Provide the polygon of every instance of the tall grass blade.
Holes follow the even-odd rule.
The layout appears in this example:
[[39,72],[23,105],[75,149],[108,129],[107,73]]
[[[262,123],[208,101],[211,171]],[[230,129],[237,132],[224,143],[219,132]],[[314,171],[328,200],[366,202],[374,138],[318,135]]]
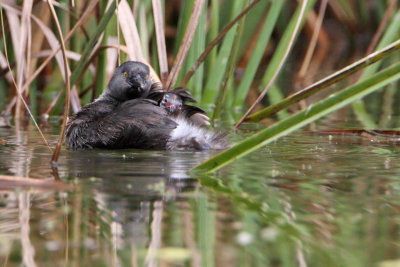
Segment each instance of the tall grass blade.
[[286,1],[273,1],[269,10],[268,15],[264,23],[260,33],[259,38],[256,44],[250,60],[246,68],[245,72],[241,81],[236,91],[234,105],[237,107],[242,106],[244,102],[257,71],[259,65],[263,56],[263,52],[266,48],[269,41],[279,15],[281,11],[283,5]]
[[160,0],[152,0],[154,21],[156,33],[157,47],[159,61],[160,75],[161,81],[165,88],[167,77],[168,79],[168,67],[166,47],[165,39],[164,24],[164,19],[163,12]]
[[390,19],[392,14],[396,7],[398,3],[398,0],[392,0],[387,8],[387,9],[381,22],[376,32],[373,37],[371,42],[368,47],[366,53],[367,55],[373,52],[377,45],[384,31],[385,30]]
[[[143,56],[149,63],[152,57],[150,57],[150,48],[149,46],[154,29],[154,21],[153,17],[154,16],[149,13],[147,13],[149,9],[146,4],[148,3],[146,2],[141,2],[137,4],[136,3],[139,1],[135,1],[135,3],[133,14],[136,19],[138,27],[139,34],[141,42]],[[136,16],[135,11],[136,5],[138,10],[137,14]],[[157,65],[158,67],[158,63],[157,61]]]
[[21,100],[26,109],[30,116],[34,124],[46,145],[50,151],[51,152],[53,152],[48,142],[40,128],[35,119],[32,113],[23,97],[21,93],[21,91],[17,84],[13,74],[12,75],[12,70],[10,65],[9,60],[7,49],[6,35],[5,32],[4,27],[3,10],[3,6],[1,0],[0,3],[0,14],[1,24],[3,36],[3,40],[5,55],[5,57],[7,64],[8,69],[13,83],[16,89],[18,97],[22,99]]
[[[59,51],[60,44],[51,29],[43,23],[40,19],[35,16],[31,14],[31,17],[33,20],[39,27],[44,34],[50,47],[51,47],[56,58],[56,61],[60,69],[64,81],[66,81],[64,66],[63,62],[62,53],[56,51]],[[75,86],[72,91],[72,102],[74,111],[78,111],[80,108],[80,104],[79,97]],[[21,93],[27,90],[28,87],[33,80],[41,71],[36,70],[36,71],[24,84],[21,89],[22,89]],[[17,14],[21,14],[19,10],[16,9],[10,5],[4,3],[4,8],[8,10],[9,12],[13,12]],[[47,61],[49,62],[52,57]],[[68,68],[68,74],[70,71]],[[44,66],[46,65],[41,64]]]
[[[398,10],[387,28],[378,45],[375,49],[382,49],[399,38],[400,26],[400,10]],[[360,78],[361,80],[368,77],[372,74],[376,72],[379,68],[381,64],[379,63],[369,67],[363,71],[363,73]]]
[[323,20],[324,18],[328,0],[322,0],[319,10],[319,12],[315,27],[313,33],[312,37],[302,64],[298,75],[298,79],[301,81],[303,80],[305,76],[310,65],[311,60],[317,43],[318,38],[322,25]]
[[[9,8],[8,4],[2,2],[2,8],[4,8],[6,12],[8,23],[10,29],[11,41],[14,53],[15,61],[17,65],[16,68],[19,69],[19,68],[18,64],[23,61],[22,54],[17,52],[19,51],[18,46],[21,42],[19,38],[20,38],[20,22],[17,15],[23,16],[21,11],[16,9],[17,8]],[[3,30],[4,34],[6,33]]]
[[[128,56],[129,60],[134,60],[142,62],[149,65],[145,59],[142,52],[141,43],[135,20],[131,9],[129,5],[126,0],[122,0],[119,4],[119,8],[118,10],[119,14],[118,19],[128,50]],[[154,69],[150,67],[150,73],[152,80],[159,81],[158,75],[155,73]]]
[[[107,85],[107,74],[106,70],[107,66],[107,50],[103,50],[98,52],[98,57],[96,75],[96,80],[94,88],[92,95],[92,100],[97,97],[97,95],[100,90],[104,90],[104,89]],[[103,46],[108,44],[109,28],[110,27],[106,27],[101,44]],[[105,13],[106,9],[106,2],[102,0],[99,7],[101,16]]]
[[135,19],[129,5],[126,0],[121,0],[118,7],[118,19],[129,53],[128,55],[130,60],[134,60],[143,62],[144,60],[140,40],[137,28]]
[[[218,92],[215,103],[215,109],[213,113],[212,119],[211,121],[213,122],[220,117],[222,108],[224,104],[226,96],[228,92],[227,88],[233,75],[237,60],[239,50],[240,46],[240,41],[242,37],[245,23],[245,18],[239,22],[236,30],[235,37],[233,41],[233,46],[227,64],[228,69],[225,73],[224,80],[223,78],[222,86]],[[243,9],[247,5],[249,1],[243,1]]]
[[[213,110],[217,95],[223,78],[227,69],[227,64],[229,56],[231,53],[238,25],[236,23],[230,30],[227,34],[219,49],[217,58],[215,66],[213,68],[219,71],[214,71],[208,78],[204,90],[202,100],[202,105],[209,111]],[[230,17],[233,19],[240,11],[242,7],[242,3],[238,1],[234,1],[230,3]]]
[[308,108],[281,121],[264,130],[253,135],[240,142],[231,148],[218,154],[214,157],[196,166],[191,170],[201,172],[212,172],[217,170],[237,159],[238,159],[265,145],[306,125],[363,97],[399,79],[400,79],[400,62],[387,68],[371,77],[336,94],[320,101],[312,105]]
[[[41,31],[39,26],[33,23],[31,30],[33,32],[34,40],[31,45],[31,54],[39,53],[43,46],[45,41],[46,41],[44,33]],[[51,21],[51,13],[46,2],[40,2],[35,5],[35,10],[36,14],[40,14],[40,20],[46,25],[50,25]],[[31,83],[27,83],[32,74],[36,69],[39,60],[35,57],[31,57],[27,72],[28,75],[25,80],[25,84],[29,87]],[[29,92],[29,90],[22,89],[25,91],[25,97]]]
[[[380,49],[390,43],[399,38],[400,20],[400,11],[398,11],[393,20],[387,29],[385,33],[378,44],[377,49]],[[361,100],[352,104],[352,107],[355,114],[359,121],[369,129],[376,128],[377,126],[372,117],[368,113],[366,109],[365,103]],[[379,37],[386,26],[384,23],[389,19],[391,11],[389,6],[387,11],[377,31],[374,36],[372,41],[368,48],[368,52],[374,50],[377,40],[380,39]],[[381,64],[380,62],[366,69],[365,69],[361,75],[357,79],[363,80],[373,74],[377,71]],[[390,5],[396,4],[394,1]]]
[[[118,47],[121,43],[120,32],[119,13],[119,5],[118,1],[120,0],[115,0],[117,2],[116,7],[117,26],[117,39]],[[116,50],[118,51],[118,65],[122,64],[121,63],[121,53],[120,49]],[[110,1],[114,2],[114,0],[112,0]]]
[[348,77],[358,71],[374,63],[391,54],[396,51],[400,50],[400,39],[386,47],[368,56],[363,58],[356,62],[338,71],[327,77],[288,97],[279,102],[251,115],[246,120],[256,122],[268,117],[288,107],[293,104],[314,94],[343,79]]
[[241,12],[227,25],[222,29],[216,38],[211,41],[204,51],[196,61],[184,78],[180,84],[180,86],[185,86],[193,75],[194,73],[208,55],[215,47],[224,37],[237,22],[253,8],[256,4],[260,2],[260,0],[255,0],[245,9]]
[[[65,81],[62,60],[62,55],[58,52],[61,50],[61,46],[58,42],[56,38],[51,38],[56,40],[57,44],[57,48],[53,48],[53,53],[42,62],[42,63],[36,70],[29,78],[22,87],[22,91],[26,90],[31,82],[38,77],[38,76],[44,68],[51,60],[55,55],[59,66],[64,79]],[[71,30],[65,38],[65,43],[71,38],[78,28],[82,26],[83,23],[88,16],[92,11],[97,4],[98,0],[92,0],[87,8],[78,21]],[[79,97],[78,102],[74,104],[76,101],[72,101],[72,107],[75,113],[80,109]],[[32,16],[33,20],[38,23],[39,27],[45,32],[46,26],[42,26],[38,21],[36,17]],[[76,91],[76,87],[74,85],[72,88],[72,96],[74,96]],[[14,106],[15,100],[11,100],[9,108],[11,108]],[[49,39],[50,37],[47,37],[49,44],[52,44]],[[4,5],[5,9],[8,6]],[[7,8],[11,8],[10,6]],[[17,10],[14,11],[17,12]]]
[[[299,29],[305,17],[306,11],[307,6],[310,8],[315,1],[303,0],[300,11],[296,19],[296,23],[290,37],[290,39],[285,49],[284,53],[280,59],[275,69],[271,68],[274,72],[269,80],[268,84],[257,99],[238,122],[234,126],[234,128],[237,128],[248,116],[261,101],[274,83],[282,68],[294,44],[295,39],[298,34]],[[268,75],[268,69],[266,73]]]
[[176,80],[181,69],[192,41],[203,9],[205,0],[195,0],[194,5],[189,24],[188,25],[177,55],[170,73],[166,82],[167,86],[166,87],[167,91],[171,89],[175,84]]
[[[16,76],[16,85],[17,83],[16,90],[21,87],[25,67],[25,60],[23,56],[23,45],[25,44],[25,40],[26,34],[22,36],[23,40],[21,40],[21,31],[20,22],[16,14],[7,10],[6,15],[7,13],[8,22],[10,30],[10,34],[12,39],[13,49],[16,62],[17,75]],[[17,97],[16,100],[16,105],[18,106],[18,110],[16,110],[15,115],[16,118],[20,118],[21,107],[21,98]]]
[[[23,2],[23,7],[22,11],[19,41],[16,53],[20,59],[17,62],[17,70],[18,68],[17,77],[17,81],[18,89],[21,88],[24,80],[27,76],[29,72],[28,69],[30,62],[30,52],[31,46],[30,48],[31,36],[31,17],[33,2],[32,0],[27,0]],[[17,98],[15,114],[16,119],[21,117],[20,111],[21,113],[21,98]]]
[[175,58],[178,53],[181,44],[186,31],[187,27],[189,24],[193,8],[194,2],[196,0],[189,0],[185,1],[182,1],[182,4],[180,10],[176,36],[174,47],[174,54]]
[[[220,8],[219,7],[219,0],[211,0],[210,2],[209,26],[207,34],[207,43],[211,43],[218,35],[220,30],[219,15]],[[213,71],[213,66],[215,65],[217,54],[217,48],[213,47],[209,54],[205,63],[205,68],[207,72],[206,76],[210,76]]]

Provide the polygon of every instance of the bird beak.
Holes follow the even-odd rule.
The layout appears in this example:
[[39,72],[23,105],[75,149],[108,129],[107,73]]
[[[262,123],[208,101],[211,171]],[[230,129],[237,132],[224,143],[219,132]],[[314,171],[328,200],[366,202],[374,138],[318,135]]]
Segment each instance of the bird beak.
[[145,85],[145,82],[139,74],[137,74],[133,79],[136,84],[136,86],[138,86],[139,93],[144,87]]
[[165,103],[165,107],[170,113],[174,113],[175,111],[175,107],[172,103],[171,105],[168,101]]

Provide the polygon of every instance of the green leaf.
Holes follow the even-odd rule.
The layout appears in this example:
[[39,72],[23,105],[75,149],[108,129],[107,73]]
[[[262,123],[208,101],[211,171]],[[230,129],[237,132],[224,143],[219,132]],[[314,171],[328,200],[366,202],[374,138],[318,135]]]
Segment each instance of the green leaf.
[[376,62],[400,49],[400,39],[382,49],[345,67],[329,76],[290,96],[277,103],[270,106],[264,109],[249,116],[247,120],[252,121],[258,121],[288,107],[292,104],[299,102],[299,101],[308,97],[347,77],[356,72]]

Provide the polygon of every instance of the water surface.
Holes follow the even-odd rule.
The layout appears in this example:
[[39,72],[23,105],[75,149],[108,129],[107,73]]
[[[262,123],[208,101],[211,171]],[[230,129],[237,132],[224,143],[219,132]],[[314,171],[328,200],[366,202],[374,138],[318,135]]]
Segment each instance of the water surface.
[[[62,182],[75,188],[45,188],[40,186],[20,187],[2,185],[0,200],[0,261],[3,266],[147,266],[396,266],[400,260],[400,178],[400,148],[397,143],[368,137],[315,135],[303,131],[292,134],[264,147],[209,176],[193,176],[186,171],[216,153],[214,152],[176,152],[125,150],[62,151],[57,175],[49,168],[50,153],[33,127],[19,131],[13,128],[0,128],[0,174],[49,180],[58,176]],[[53,146],[57,140],[57,127],[46,129],[46,136]],[[330,128],[340,128],[346,126],[342,123],[334,125],[329,121]],[[249,133],[241,133],[232,139],[239,140]],[[327,128],[323,122],[318,124],[318,128]]]

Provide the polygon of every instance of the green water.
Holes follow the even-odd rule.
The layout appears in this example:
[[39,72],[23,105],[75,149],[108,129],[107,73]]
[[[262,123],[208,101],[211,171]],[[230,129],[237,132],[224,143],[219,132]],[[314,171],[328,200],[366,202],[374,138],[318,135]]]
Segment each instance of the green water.
[[[232,164],[213,175],[203,177],[191,176],[187,170],[213,155],[213,152],[169,152],[130,150],[111,151],[103,150],[76,152],[63,150],[57,174],[64,184],[74,185],[74,189],[34,186],[16,188],[6,183],[0,183],[0,266],[399,266],[400,258],[400,147],[395,143],[368,137],[312,135],[302,131],[283,138]],[[32,126],[28,130],[18,131],[13,128],[0,128],[0,174],[54,180],[54,175],[49,167],[50,153]],[[328,121],[318,124],[317,128],[343,128],[345,123]],[[45,133],[53,146],[57,140],[56,129],[48,128]],[[249,133],[242,133],[233,137],[234,142]]]

